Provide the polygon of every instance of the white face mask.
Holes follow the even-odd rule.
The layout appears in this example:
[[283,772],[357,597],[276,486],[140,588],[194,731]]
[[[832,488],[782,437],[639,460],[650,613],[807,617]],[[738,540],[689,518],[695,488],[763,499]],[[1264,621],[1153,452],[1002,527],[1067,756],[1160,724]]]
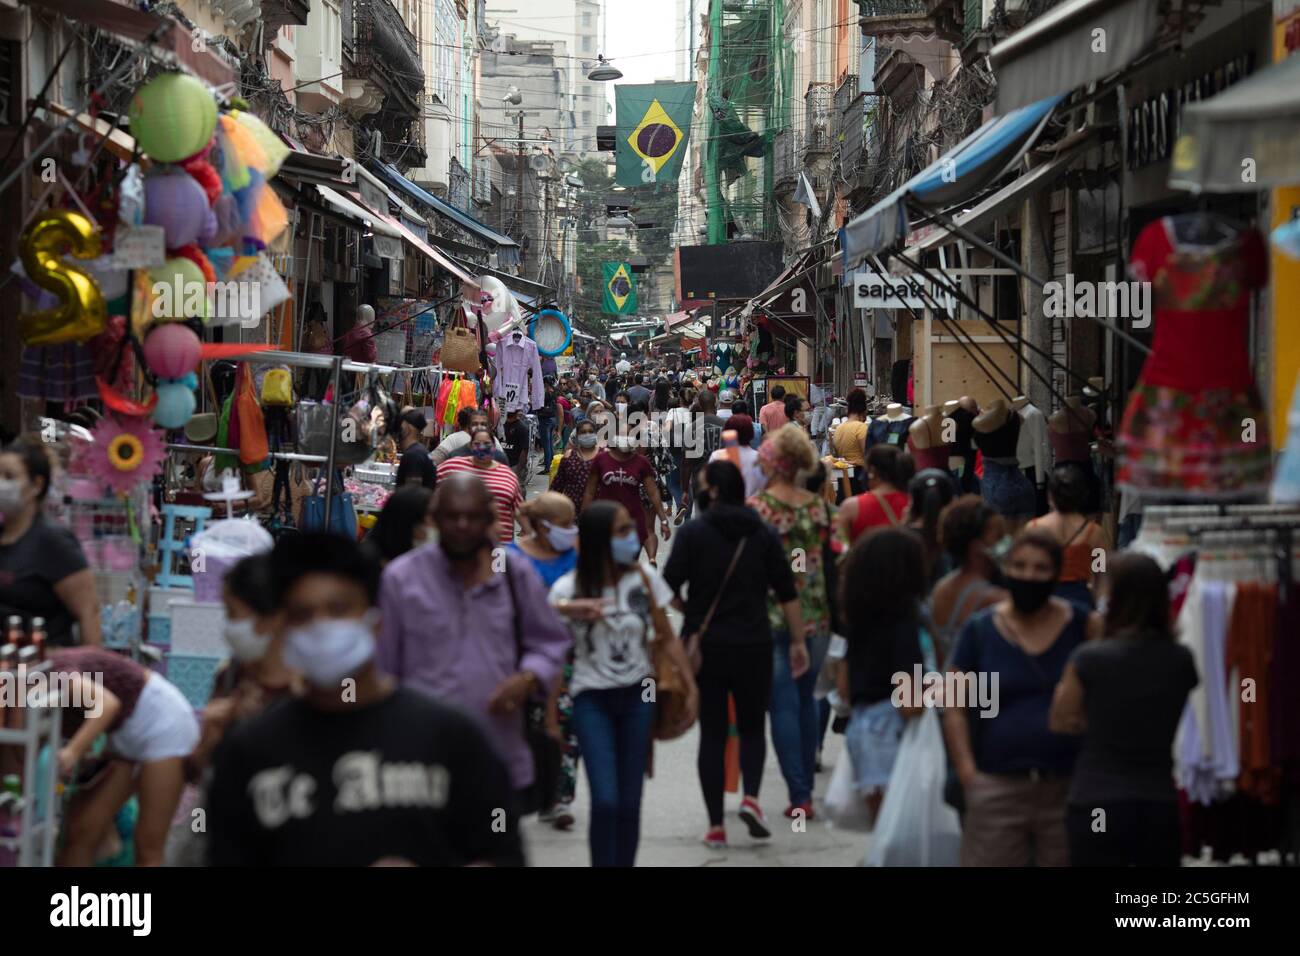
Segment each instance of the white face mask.
[[571,550],[575,547],[578,536],[578,527],[562,527],[556,526],[542,519],[541,524],[545,530],[546,536],[552,548],[559,552],[566,552]]
[[286,665],[304,675],[311,684],[322,689],[333,687],[373,658],[375,651],[374,624],[376,613],[372,610],[361,618],[323,619],[289,630],[286,636],[283,658]]
[[414,529],[412,539],[413,543],[413,547],[420,547],[426,544],[436,543],[438,539],[438,534],[436,528],[427,524],[421,524]]
[[271,639],[270,635],[260,634],[255,629],[255,622],[252,618],[241,620],[227,620],[224,626],[223,634],[236,660],[245,663],[251,663],[262,659],[265,655]]
[[12,513],[21,510],[24,504],[23,483],[17,479],[0,479],[0,513]]

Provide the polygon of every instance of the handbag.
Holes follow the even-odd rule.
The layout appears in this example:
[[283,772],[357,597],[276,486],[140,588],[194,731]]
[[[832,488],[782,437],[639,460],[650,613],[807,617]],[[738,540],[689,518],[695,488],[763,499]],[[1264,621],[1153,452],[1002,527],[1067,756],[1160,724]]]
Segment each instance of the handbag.
[[[357,519],[351,494],[341,490],[333,495],[327,527],[325,508],[325,497],[320,492],[320,483],[321,479],[317,479],[311,496],[303,500],[301,518],[302,530],[306,532],[326,532],[355,540],[357,536]],[[336,473],[334,479],[341,485],[341,477]]]
[[748,538],[742,538],[733,556],[710,606],[698,629],[688,637],[685,643],[687,658],[694,672],[698,674],[702,665],[702,640],[709,626],[728,583],[735,570]]
[[444,334],[441,352],[441,363],[444,369],[475,375],[481,371],[478,336],[469,328],[462,309],[456,309],[453,313],[453,320]]
[[[332,405],[305,400],[297,404],[297,445],[300,453],[324,457],[329,457],[332,436],[336,434],[333,430],[334,410]],[[340,413],[335,448],[335,465],[356,465],[368,460],[373,452],[366,423],[350,413]]]
[[[529,700],[523,709],[523,730],[524,738],[532,754],[534,766],[534,779],[525,796],[521,813],[525,815],[536,812],[549,806],[557,791],[562,769],[562,752],[559,742],[546,733],[545,726],[546,701]],[[511,563],[507,558],[505,573],[512,610],[512,622],[516,655],[516,671],[522,662],[524,652],[522,622]]]
[[261,403],[266,406],[291,406],[293,402],[293,389],[291,373],[287,367],[276,367],[268,370],[263,378],[261,390]]
[[219,428],[219,411],[221,404],[216,399],[210,373],[203,372],[203,379],[206,393],[213,411],[195,413],[185,425],[184,430],[187,440],[192,443],[201,445],[212,441],[217,437]]
[[252,473],[264,469],[269,455],[269,444],[262,411],[247,367],[241,365],[238,375],[234,413],[238,415],[239,429],[239,459],[246,472]]
[[638,566],[638,570],[648,594],[656,636],[650,648],[651,662],[654,672],[656,706],[653,733],[655,740],[670,740],[682,736],[694,723],[695,715],[689,714],[687,707],[688,678],[674,662],[667,649],[669,643],[678,639],[673,632],[665,611],[655,600],[652,585],[645,571]]

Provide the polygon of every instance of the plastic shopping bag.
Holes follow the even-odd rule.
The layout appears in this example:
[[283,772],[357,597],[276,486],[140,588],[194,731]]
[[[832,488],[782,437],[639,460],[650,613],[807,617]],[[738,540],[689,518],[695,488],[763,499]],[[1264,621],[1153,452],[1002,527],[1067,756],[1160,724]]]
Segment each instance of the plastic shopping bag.
[[824,807],[828,819],[836,829],[851,831],[866,832],[872,828],[866,799],[856,790],[850,751],[846,744],[839,753],[824,802]]
[[943,795],[947,766],[938,710],[927,707],[921,716],[908,722],[880,811],[873,839],[866,854],[865,866],[958,866],[961,836],[960,821],[955,811],[944,802]]

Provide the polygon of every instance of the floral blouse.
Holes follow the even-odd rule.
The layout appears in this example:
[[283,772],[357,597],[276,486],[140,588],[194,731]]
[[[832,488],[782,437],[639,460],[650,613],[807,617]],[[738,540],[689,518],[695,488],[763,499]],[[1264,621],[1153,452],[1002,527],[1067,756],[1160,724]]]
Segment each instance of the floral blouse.
[[[806,634],[810,637],[829,633],[831,626],[830,605],[823,559],[824,547],[830,540],[833,529],[833,517],[829,505],[819,496],[798,507],[783,502],[767,491],[762,491],[748,499],[747,504],[755,510],[763,520],[776,530],[791,557]],[[778,604],[769,596],[769,619],[774,631],[786,631],[784,616]]]
[[573,502],[576,511],[581,511],[583,500],[587,486],[591,461],[583,459],[577,451],[573,450],[563,455],[549,490],[563,494]]

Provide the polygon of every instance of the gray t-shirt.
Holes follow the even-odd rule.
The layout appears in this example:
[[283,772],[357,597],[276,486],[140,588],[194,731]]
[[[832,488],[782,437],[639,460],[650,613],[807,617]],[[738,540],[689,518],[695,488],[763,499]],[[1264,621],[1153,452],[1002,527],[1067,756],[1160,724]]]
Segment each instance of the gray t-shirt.
[[1068,798],[1069,805],[1092,807],[1111,802],[1175,802],[1172,753],[1175,735],[1189,693],[1199,681],[1190,649],[1171,640],[1117,637],[1084,643],[1070,657],[1084,689],[1087,726],[1081,752],[1075,765]]

